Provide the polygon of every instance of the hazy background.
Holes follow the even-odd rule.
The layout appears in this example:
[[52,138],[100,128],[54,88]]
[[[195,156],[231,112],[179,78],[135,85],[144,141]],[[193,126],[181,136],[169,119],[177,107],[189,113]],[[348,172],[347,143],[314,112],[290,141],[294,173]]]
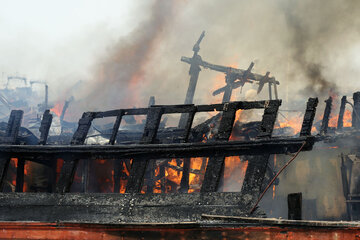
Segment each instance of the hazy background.
[[[202,31],[206,29],[206,35],[201,44],[200,55],[207,61],[246,69],[251,61],[255,61],[254,72],[264,73],[268,71],[280,81],[279,95],[284,101],[284,108],[294,100],[304,99],[310,96],[327,96],[330,88],[341,94],[350,93],[360,88],[359,75],[360,60],[359,56],[360,48],[359,39],[360,1],[318,0],[256,0],[252,1],[238,0],[217,1],[199,0],[194,1],[182,0],[117,1],[113,0],[101,1],[87,0],[58,2],[41,0],[28,1],[22,0],[7,1],[0,2],[0,70],[2,83],[6,81],[6,76],[16,74],[38,80],[47,80],[50,91],[50,99],[53,103],[62,102],[73,94],[76,100],[69,110],[74,118],[78,118],[76,111],[146,106],[150,96],[155,95],[158,104],[183,103],[187,87],[189,65],[179,61],[182,55],[191,57],[193,45]],[[204,69],[200,74],[199,82],[195,97],[195,103],[219,102],[222,96],[212,97],[211,92],[224,84],[223,74]],[[235,90],[233,99],[243,99],[248,90],[257,86],[246,85],[241,95],[239,90]],[[267,87],[256,99],[267,99]],[[297,106],[301,109],[306,106]]]

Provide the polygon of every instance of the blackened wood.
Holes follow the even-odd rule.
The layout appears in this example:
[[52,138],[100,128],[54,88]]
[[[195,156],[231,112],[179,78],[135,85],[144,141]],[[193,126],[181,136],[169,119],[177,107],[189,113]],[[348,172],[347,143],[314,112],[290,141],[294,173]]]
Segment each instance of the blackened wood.
[[15,191],[18,192],[23,192],[24,180],[24,170],[25,160],[20,158],[17,161],[17,167],[16,180],[16,184]]
[[140,193],[144,179],[145,174],[147,165],[147,161],[141,161],[144,159],[137,158],[135,159],[134,159],[131,166],[130,174],[127,184],[125,193]]
[[306,110],[304,116],[302,126],[300,133],[300,136],[311,136],[311,133],[312,127],[316,112],[316,108],[318,104],[318,98],[309,98],[307,104]]
[[93,122],[94,116],[95,114],[92,112],[84,112],[82,116],[78,123],[78,127],[76,131],[73,136],[73,137],[71,141],[71,145],[80,145],[84,144],[86,137],[91,126],[92,120]]
[[79,161],[78,158],[75,159],[71,157],[66,157],[65,159],[64,157],[64,162],[62,167],[59,179],[56,186],[56,192],[59,193],[65,193],[70,191],[71,184],[72,184],[78,162]]
[[67,194],[31,193],[0,193],[0,221],[21,221],[91,223],[110,223],[117,224],[122,223],[126,224],[143,222],[152,223],[181,222],[200,221],[202,214],[224,215],[231,216],[245,216],[251,205],[249,201],[238,193],[210,193],[202,194],[198,193],[186,194],[153,194],[149,195],[143,194],[109,194],[83,193],[79,194],[75,193]]
[[82,145],[74,146],[48,145],[44,146],[36,145],[0,145],[0,157],[4,154],[10,154],[14,157],[19,157],[26,156],[26,159],[30,157],[37,157],[41,156],[44,158],[50,156],[58,156],[62,154],[70,154],[75,157],[88,158],[99,158],[103,159],[114,158],[147,158],[173,158],[196,157],[205,157],[217,155],[231,156],[242,155],[254,155],[271,154],[292,153],[297,151],[305,140],[306,144],[303,150],[307,151],[311,150],[314,143],[318,138],[312,137],[287,138],[262,139],[247,141],[215,142],[197,143],[153,144],[119,145]]
[[120,191],[120,184],[121,174],[123,170],[123,160],[115,160],[113,161],[114,167],[114,188],[113,192],[115,193],[119,193]]
[[12,110],[8,122],[5,135],[9,140],[8,139],[8,143],[15,143],[18,135],[21,124],[22,119],[23,115],[23,111],[21,110]]
[[48,137],[50,127],[51,127],[53,116],[54,115],[50,114],[50,110],[45,110],[45,111],[42,118],[41,124],[39,130],[41,134],[40,135],[39,144],[41,145],[45,145]]
[[[256,200],[261,193],[261,189],[266,172],[267,167],[270,154],[262,154],[264,155],[252,156],[247,156],[248,160],[248,164],[245,175],[241,192],[249,196],[252,200]],[[256,139],[267,139],[271,138],[278,111],[281,104],[281,100],[276,100],[274,101],[270,101],[269,104],[266,104],[262,121],[260,127],[260,131]]]
[[196,108],[194,108],[193,111],[192,111],[186,115],[187,117],[186,121],[183,122],[185,122],[184,126],[180,126],[181,125],[179,121],[179,129],[180,128],[184,128],[184,133],[183,137],[182,142],[186,142],[188,141],[191,130],[192,125],[193,123],[194,117],[196,113]]
[[156,138],[157,131],[159,127],[160,122],[163,112],[163,108],[161,107],[151,107],[148,112],[146,121],[144,131],[142,138],[140,142],[143,143],[154,143],[154,142]]
[[[151,159],[145,162],[147,162],[147,168],[145,171],[145,181],[146,189],[145,193],[148,194],[153,193],[154,188],[155,184],[155,177],[156,161],[155,159]],[[144,161],[142,164],[146,164]]]
[[[69,192],[76,170],[77,165],[80,158],[75,158],[67,156],[64,160],[63,166],[61,170],[59,180],[56,187],[56,192],[61,193]],[[92,123],[95,114],[92,112],[84,112],[82,117],[79,121],[78,127],[71,141],[71,145],[80,145],[84,144],[87,135]]]
[[[154,143],[156,138],[157,132],[163,112],[163,107],[150,107],[147,115],[147,119],[145,124],[144,133],[142,138],[140,142],[143,143]],[[147,167],[149,161],[137,161],[133,161],[131,168],[130,174],[126,188],[126,193],[136,193],[141,191],[141,188]],[[147,189],[153,189],[153,185],[149,179],[147,182]],[[155,171],[155,169],[149,169],[149,171]],[[149,176],[153,176],[152,172]],[[155,160],[150,160],[151,162]],[[153,164],[150,165],[153,166]]]
[[288,219],[291,220],[302,220],[302,194],[301,192],[299,193],[295,193],[289,194],[287,198],[288,206]]
[[281,104],[281,100],[274,100],[270,101],[265,102],[265,108],[262,120],[260,127],[259,133],[257,137],[258,138],[271,138],[271,137],[279,108]]
[[346,96],[343,96],[341,100],[340,110],[339,113],[337,125],[337,129],[339,130],[343,128],[343,121],[345,110],[347,100]]
[[111,135],[109,142],[110,145],[114,145],[117,135],[121,122],[123,114],[123,112],[120,112],[118,116],[116,117],[116,121],[115,121]]
[[322,121],[321,129],[320,130],[320,134],[324,135],[325,134],[327,133],[329,121],[330,116],[331,112],[332,104],[332,99],[330,96],[325,102],[326,104]]
[[[15,144],[16,142],[19,131],[20,128],[23,115],[23,111],[21,110],[12,110],[9,118],[6,130],[4,141],[1,141],[0,144]],[[11,155],[7,153],[2,153],[0,159],[0,191],[2,191],[3,186],[7,171],[9,166],[10,160]]]
[[353,99],[354,103],[353,105],[352,122],[352,127],[359,129],[360,127],[360,96],[360,92],[355,92],[353,95]]
[[[225,156],[214,156],[216,157],[211,157],[208,163],[205,173],[204,179],[201,188],[201,192],[216,192],[220,181],[224,166],[224,162]],[[235,118],[236,112],[238,109],[238,103],[229,103],[224,105],[222,117],[217,135],[215,137],[216,140],[224,141],[228,141],[230,137],[232,130]]]
[[179,192],[182,192],[187,193],[189,189],[189,179],[190,167],[191,159],[189,158],[184,158],[183,160],[182,177],[181,179]]
[[155,96],[150,96],[148,104],[148,107],[152,107],[150,106],[155,105]]
[[2,191],[4,183],[5,177],[6,179],[6,175],[9,165],[10,161],[10,157],[11,155],[7,153],[1,153],[0,156],[0,192]]
[[262,154],[264,155],[254,156],[246,156],[246,160],[248,161],[248,164],[245,175],[241,191],[242,194],[246,194],[248,197],[254,201],[256,201],[260,194],[268,163],[269,158],[270,154]]

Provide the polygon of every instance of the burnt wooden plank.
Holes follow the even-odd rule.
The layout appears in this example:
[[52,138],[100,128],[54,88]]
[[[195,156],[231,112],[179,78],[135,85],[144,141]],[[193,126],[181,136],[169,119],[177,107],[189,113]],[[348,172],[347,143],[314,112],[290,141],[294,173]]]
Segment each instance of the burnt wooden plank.
[[360,127],[360,92],[355,92],[353,95],[353,99],[354,103],[353,105],[352,122],[352,127],[359,129]]
[[[163,112],[163,107],[156,107],[152,106],[149,110],[146,121],[143,136],[140,142],[143,143],[154,143],[156,138],[157,132]],[[141,191],[141,188],[145,174],[149,161],[133,161],[131,168],[130,174],[126,188],[126,193],[136,193]],[[150,181],[147,181],[148,183],[147,189],[152,189],[153,184],[149,184]],[[153,160],[149,160],[152,161],[149,165],[153,166]],[[155,171],[155,169],[151,169],[150,171]],[[150,174],[151,176],[154,174]]]
[[307,104],[306,110],[304,116],[302,126],[300,133],[300,136],[311,136],[311,133],[312,127],[316,112],[316,108],[318,104],[318,98],[309,98]]
[[[201,188],[201,192],[216,192],[221,178],[221,173],[223,172],[224,162],[225,156],[214,156],[216,157],[211,157],[208,163],[205,173],[204,179]],[[235,118],[236,112],[238,109],[238,103],[228,103],[224,105],[222,117],[217,135],[215,136],[215,140],[226,141],[230,138]]]
[[[189,113],[187,115],[187,119],[184,126],[183,125],[184,130],[184,134],[183,137],[182,142],[187,142],[189,138],[191,130],[192,125],[193,123],[194,117],[196,113],[196,109],[194,109]],[[179,128],[183,128],[180,126],[179,124]]]
[[39,130],[41,134],[40,135],[39,144],[41,145],[45,145],[48,137],[50,127],[51,127],[53,116],[54,115],[50,114],[50,110],[45,110],[41,123]]
[[[56,192],[60,193],[69,192],[73,179],[79,159],[69,155],[64,157],[64,163],[61,170],[59,180],[56,186]],[[82,117],[79,121],[77,130],[76,130],[71,141],[71,145],[80,145],[84,144],[86,137],[91,126],[91,124],[96,114],[92,112],[84,112]]]
[[183,160],[182,177],[181,179],[179,192],[182,192],[187,193],[189,189],[189,179],[190,167],[190,163],[191,159],[189,158],[184,158]]
[[196,157],[204,157],[218,155],[230,156],[243,155],[260,155],[268,153],[271,154],[292,153],[297,151],[304,141],[307,143],[303,150],[307,151],[311,149],[314,143],[318,138],[312,136],[307,137],[291,138],[257,139],[259,140],[244,141],[218,142],[195,143],[151,144],[121,145],[80,145],[74,146],[62,145],[47,145],[43,146],[37,145],[0,145],[0,154],[10,154],[15,157],[22,156],[33,157],[46,156],[55,156],[63,154],[70,154],[77,157],[84,156],[81,158],[104,158],[104,159],[116,157],[123,158],[136,158],[140,157],[149,158],[173,158]]
[[[15,144],[16,142],[19,131],[20,128],[23,115],[23,111],[21,110],[12,110],[9,118],[6,130],[5,135],[4,141],[1,141],[0,144]],[[0,155],[0,192],[2,189],[3,185],[9,165],[10,161],[11,154],[5,153]]]
[[301,192],[299,193],[294,193],[288,194],[287,200],[288,204],[288,219],[291,220],[302,220],[302,194]]
[[203,214],[245,216],[251,206],[249,201],[238,193],[212,193],[172,194],[93,194],[89,193],[75,194],[23,193],[0,193],[0,221],[31,221],[54,222],[108,223],[130,223],[145,222],[149,223],[184,222],[201,220]]
[[142,138],[140,142],[143,143],[154,143],[156,138],[157,132],[163,112],[163,108],[161,107],[151,107],[149,110],[146,121],[144,131]]
[[2,191],[4,183],[5,177],[6,179],[6,175],[9,165],[10,161],[10,157],[11,155],[7,153],[1,153],[0,156],[0,192]]
[[114,145],[117,135],[121,122],[123,116],[123,112],[121,111],[117,117],[115,121],[111,135],[109,142],[110,145]]
[[265,108],[262,120],[257,138],[271,138],[278,111],[279,108],[281,104],[281,100],[270,100],[272,101],[267,101],[265,104]]
[[261,154],[263,155],[255,156],[246,156],[246,160],[248,161],[248,164],[245,175],[241,191],[241,193],[248,196],[248,198],[252,200],[252,201],[256,201],[261,192],[264,178],[265,176],[269,158],[270,154]]
[[[245,156],[248,160],[248,164],[245,175],[241,192],[246,195],[250,198],[254,200],[260,195],[261,189],[266,172],[268,162],[270,155],[264,153],[263,155],[253,156]],[[281,100],[275,100],[269,102],[265,104],[265,108],[263,118],[260,127],[260,132],[256,139],[270,139],[272,134],[278,111],[281,104]]]
[[113,192],[115,193],[119,193],[120,191],[120,184],[121,174],[123,170],[123,160],[114,160],[114,188]]
[[23,192],[24,180],[24,170],[25,160],[21,158],[20,157],[17,161],[17,167],[16,180],[16,184],[15,191],[18,192]]
[[4,136],[9,138],[9,143],[15,143],[18,135],[21,124],[22,119],[23,115],[23,111],[21,110],[12,110],[9,118],[5,134],[6,135]]
[[346,96],[343,96],[341,100],[340,110],[339,112],[337,125],[337,129],[339,130],[343,128],[343,122],[345,110],[347,100]]
[[329,121],[330,116],[331,112],[332,104],[332,99],[330,96],[325,102],[326,104],[322,121],[321,129],[320,130],[320,134],[325,135],[323,134],[327,134]]

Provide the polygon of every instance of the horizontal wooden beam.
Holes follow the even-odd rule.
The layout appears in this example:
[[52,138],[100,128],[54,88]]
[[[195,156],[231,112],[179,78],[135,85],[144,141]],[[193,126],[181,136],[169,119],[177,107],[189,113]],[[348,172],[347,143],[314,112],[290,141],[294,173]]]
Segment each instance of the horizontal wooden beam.
[[44,159],[52,156],[71,155],[72,157],[91,158],[103,157],[108,158],[114,157],[119,158],[132,158],[136,157],[155,158],[173,158],[196,157],[219,156],[259,155],[268,154],[273,154],[292,153],[297,151],[305,140],[307,144],[303,150],[306,151],[311,150],[315,141],[315,137],[301,137],[297,138],[284,138],[262,139],[250,141],[211,142],[201,143],[187,143],[165,144],[147,144],[125,145],[73,145],[69,146],[59,145],[47,145],[43,146],[35,145],[0,145],[0,154],[9,154],[13,157],[40,157]]
[[132,194],[70,193],[61,194],[41,193],[0,193],[0,221],[34,221],[57,222],[107,223],[126,223],[147,222],[151,223],[172,222],[182,222],[187,221],[200,220],[202,214],[226,215],[245,216],[251,206],[250,199],[243,197],[241,193],[215,193],[202,194],[198,193],[187,194],[183,193],[151,194]]

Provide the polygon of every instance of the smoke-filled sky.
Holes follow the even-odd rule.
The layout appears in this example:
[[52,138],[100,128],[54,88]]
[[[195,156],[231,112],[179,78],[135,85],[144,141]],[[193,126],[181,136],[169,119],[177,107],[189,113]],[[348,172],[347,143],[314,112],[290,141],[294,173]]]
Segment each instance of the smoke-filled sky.
[[[150,96],[155,96],[157,104],[174,104],[183,103],[189,79],[188,73],[189,65],[180,61],[181,56],[192,56],[192,47],[202,31],[206,30],[206,35],[201,44],[199,53],[204,60],[214,63],[235,66],[246,70],[251,61],[255,62],[254,72],[265,74],[268,70],[280,82],[279,95],[285,102],[295,99],[305,99],[311,96],[327,96],[330,89],[341,94],[349,94],[356,90],[360,90],[360,83],[357,79],[360,74],[360,1],[354,0],[228,0],[224,1],[208,0],[136,0],[111,0],[103,1],[87,0],[75,1],[65,0],[56,2],[43,0],[2,0],[0,8],[0,73],[4,82],[7,75],[25,75],[30,79],[47,80],[50,90],[50,101],[55,102],[63,101],[73,95],[76,101],[71,108],[82,111],[88,110],[146,106]],[[211,103],[220,101],[222,96],[212,97],[212,91],[224,85],[223,74],[204,69],[200,74],[199,82],[195,96],[195,103]],[[256,86],[246,85],[241,93],[239,89],[234,91],[234,99],[240,100]],[[261,99],[267,98],[267,88],[263,92],[254,98]]]

